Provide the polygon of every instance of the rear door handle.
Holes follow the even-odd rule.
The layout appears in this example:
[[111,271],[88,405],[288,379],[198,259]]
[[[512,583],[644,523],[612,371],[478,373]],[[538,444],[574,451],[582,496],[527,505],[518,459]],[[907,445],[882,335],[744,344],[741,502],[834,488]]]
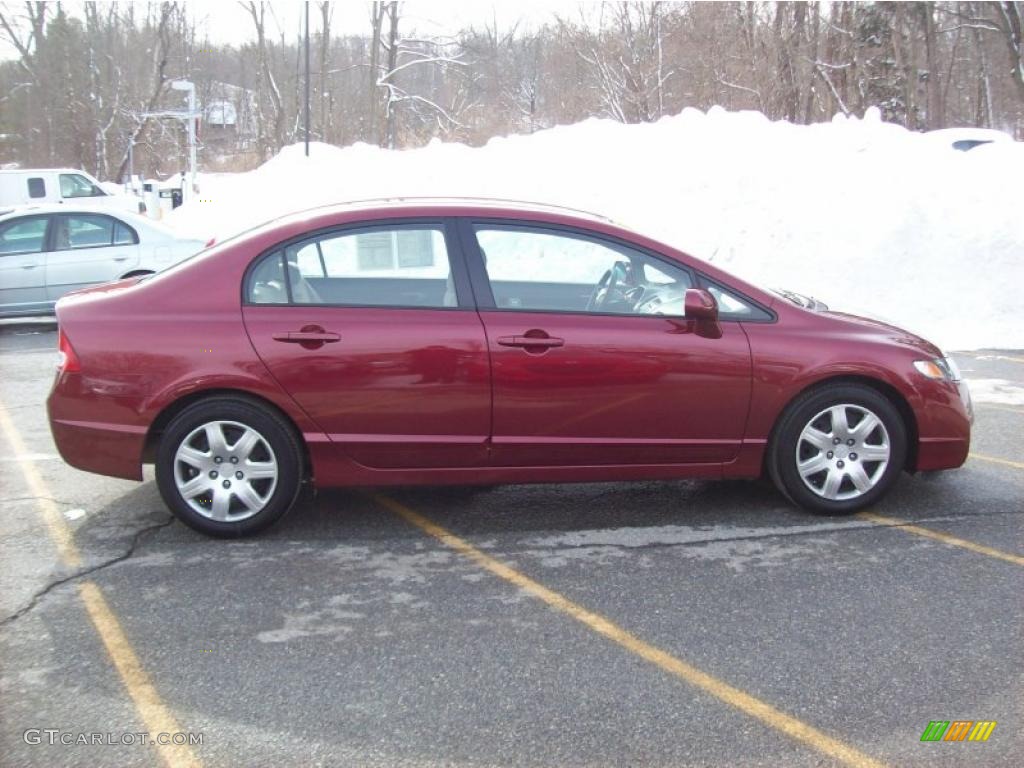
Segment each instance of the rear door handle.
[[127,256],[117,256],[112,259],[117,262],[122,262],[127,261],[129,257]]
[[291,331],[293,332],[279,332],[272,335],[273,340],[288,343],[332,343],[340,341],[341,337],[339,334],[331,332]]
[[511,347],[539,347],[552,348],[564,346],[564,340],[560,338],[548,337],[542,337],[520,336],[506,336],[498,337],[497,342],[499,345]]

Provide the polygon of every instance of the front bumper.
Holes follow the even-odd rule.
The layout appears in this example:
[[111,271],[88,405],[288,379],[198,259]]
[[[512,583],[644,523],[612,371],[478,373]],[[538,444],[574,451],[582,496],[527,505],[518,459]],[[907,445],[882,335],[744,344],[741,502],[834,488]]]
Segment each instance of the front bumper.
[[921,392],[923,402],[917,410],[919,437],[917,457],[914,469],[918,471],[931,471],[953,469],[962,466],[969,454],[970,448],[971,428],[974,422],[974,408],[968,385],[963,380],[956,382],[929,382],[927,388],[931,391]]

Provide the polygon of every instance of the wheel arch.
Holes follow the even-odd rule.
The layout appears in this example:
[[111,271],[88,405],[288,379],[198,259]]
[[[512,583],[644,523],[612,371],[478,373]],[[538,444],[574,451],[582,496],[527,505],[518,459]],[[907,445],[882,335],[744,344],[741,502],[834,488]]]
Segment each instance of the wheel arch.
[[146,435],[142,457],[142,463],[153,463],[155,459],[159,440],[165,429],[176,416],[193,404],[217,397],[227,397],[248,402],[254,405],[273,411],[291,430],[301,449],[303,465],[303,476],[307,478],[312,477],[312,464],[307,443],[293,418],[276,404],[267,398],[242,390],[227,388],[215,388],[185,394],[164,406],[151,423]]
[[919,435],[917,421],[910,403],[898,389],[884,380],[864,375],[843,374],[826,377],[810,383],[794,395],[779,412],[774,421],[768,439],[768,449],[764,453],[764,470],[766,470],[774,445],[778,428],[795,403],[808,393],[826,386],[841,384],[856,384],[872,388],[891,402],[899,413],[907,433],[907,448],[904,469],[910,471],[916,471],[918,453]]
[[135,269],[121,275],[119,279],[127,279],[135,277],[140,277],[155,274],[155,270],[145,269]]

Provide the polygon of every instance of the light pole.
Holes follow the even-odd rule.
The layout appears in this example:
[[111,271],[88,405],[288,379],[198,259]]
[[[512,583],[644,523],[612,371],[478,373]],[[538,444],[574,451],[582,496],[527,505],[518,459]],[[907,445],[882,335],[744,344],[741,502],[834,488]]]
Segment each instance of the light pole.
[[173,80],[171,84],[171,89],[188,92],[188,108],[187,131],[189,150],[189,170],[190,174],[188,196],[195,190],[197,166],[197,151],[196,120],[198,116],[196,109],[196,103],[195,84],[188,80]]

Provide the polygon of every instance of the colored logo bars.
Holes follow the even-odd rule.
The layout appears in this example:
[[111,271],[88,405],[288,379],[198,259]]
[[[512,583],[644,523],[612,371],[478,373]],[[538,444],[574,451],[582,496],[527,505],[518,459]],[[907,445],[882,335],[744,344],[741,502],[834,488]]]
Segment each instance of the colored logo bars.
[[920,741],[977,741],[982,742],[987,741],[997,723],[996,721],[930,721],[921,737]]

